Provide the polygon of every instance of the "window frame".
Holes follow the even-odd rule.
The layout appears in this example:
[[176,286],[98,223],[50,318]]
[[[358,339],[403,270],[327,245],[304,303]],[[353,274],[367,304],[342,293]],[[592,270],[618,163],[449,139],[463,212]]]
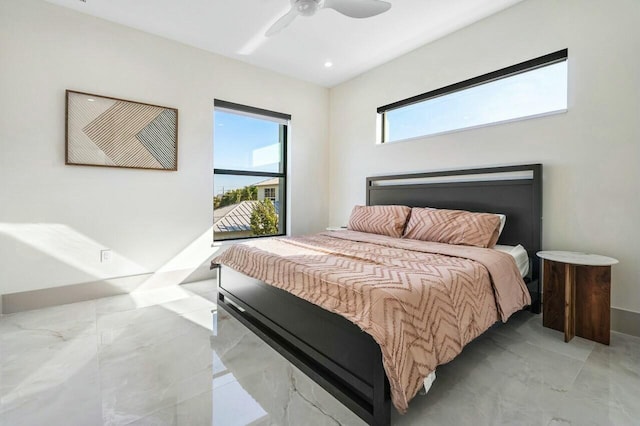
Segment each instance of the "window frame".
[[[440,132],[432,134],[419,135],[409,138],[390,141],[386,140],[387,130],[387,123],[386,114],[387,112],[435,98],[443,96],[488,83],[531,71],[568,60],[568,49],[561,50],[478,76],[456,83],[414,96],[382,106],[377,108],[377,113],[379,118],[381,131],[379,139],[379,144],[384,144],[425,137],[445,133],[463,130],[479,126],[457,128],[446,132]],[[526,116],[505,121],[511,121],[536,117],[541,115],[541,114]],[[480,126],[492,125],[505,122],[504,120],[484,124]]]
[[271,118],[277,120],[282,128],[282,143],[281,172],[270,172],[230,169],[221,169],[213,167],[213,176],[217,175],[227,175],[280,178],[282,183],[281,192],[280,206],[278,215],[282,231],[276,234],[266,235],[257,235],[216,240],[214,231],[212,230],[213,241],[218,242],[235,241],[239,240],[274,237],[287,235],[287,173],[288,141],[289,123],[292,115],[231,102],[218,99],[214,99],[214,116],[216,110],[220,110],[241,115],[245,115],[260,119],[266,119]]

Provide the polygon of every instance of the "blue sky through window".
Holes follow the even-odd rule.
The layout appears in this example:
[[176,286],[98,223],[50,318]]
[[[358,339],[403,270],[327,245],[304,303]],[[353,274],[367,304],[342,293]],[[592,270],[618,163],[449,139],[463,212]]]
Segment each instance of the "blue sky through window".
[[[214,110],[214,168],[246,171],[281,172],[280,124],[276,122],[240,114],[235,114],[220,110]],[[245,186],[255,184],[268,179],[268,177],[246,176],[216,175],[214,179],[214,195],[218,195],[225,191],[241,188]]]
[[386,120],[387,137],[385,141],[390,142],[462,129],[566,110],[567,106],[567,60],[546,66],[494,81],[465,89],[386,112]]

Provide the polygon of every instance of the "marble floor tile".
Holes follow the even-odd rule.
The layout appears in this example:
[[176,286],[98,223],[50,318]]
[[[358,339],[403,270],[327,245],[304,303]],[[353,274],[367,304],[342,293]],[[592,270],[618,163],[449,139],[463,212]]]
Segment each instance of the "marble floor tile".
[[172,406],[163,408],[145,417],[127,424],[133,426],[208,426],[222,424],[216,422],[213,413],[212,403],[213,397],[212,393],[209,391],[181,402]]
[[217,279],[210,279],[181,285],[179,287],[195,295],[197,295],[204,299],[208,300],[216,304],[218,295],[217,288]]
[[541,316],[526,311],[522,311],[515,314],[510,318],[508,327],[498,324],[492,328],[492,331],[499,333],[520,341],[529,343],[550,351],[552,351],[584,362],[587,358],[597,343],[577,336],[567,343],[564,342],[564,333],[548,328],[540,327]]
[[100,387],[98,375],[96,335],[86,335],[62,341],[58,336],[46,335],[28,336],[23,333],[17,333],[9,338],[3,335],[0,362],[0,425],[89,424],[101,423]]
[[[28,425],[86,425],[267,426],[330,425],[361,426],[365,423],[226,312],[216,309],[215,279],[201,282],[33,311],[0,317],[0,426]],[[640,417],[640,339],[612,332],[611,347],[578,338],[564,344],[561,333],[542,327],[541,316],[520,311],[506,324],[497,324],[470,344],[455,360],[437,369],[437,378],[428,394],[415,396],[405,416],[392,411],[392,425],[638,425]]]
[[217,279],[210,279],[186,284],[181,285],[180,287],[185,289],[193,293],[198,294],[202,294],[209,293],[217,291]]
[[561,418],[577,423],[606,424],[640,424],[640,339],[636,339],[617,333],[612,333],[611,340],[611,346],[597,345],[589,356],[574,383],[571,392],[567,393],[563,400],[558,401],[553,405]]
[[97,315],[104,315],[119,312],[139,309],[152,306],[175,303],[178,303],[186,299],[195,299],[202,298],[198,294],[191,291],[180,286],[176,286],[169,288],[143,291],[105,298],[96,300],[95,302]]
[[179,286],[170,286],[172,287],[161,288],[153,290],[141,291],[136,291],[127,294],[99,299],[95,301],[96,307],[97,314],[106,314],[123,311],[138,309],[187,298],[192,297],[194,293]]
[[[103,416],[105,425],[118,425],[144,417],[164,407],[175,405],[211,389],[212,375],[212,355],[209,343],[210,328],[203,327],[178,313],[160,306],[145,308],[138,311],[147,311],[147,315],[140,315],[135,322],[126,322],[127,326],[123,328],[106,329],[102,333],[110,333],[110,342],[101,342],[99,354],[99,366],[103,399]],[[211,324],[212,315],[210,307],[201,310]],[[158,309],[161,311],[149,313],[150,309]]]
[[[102,399],[103,419],[105,425],[118,425],[141,419],[163,408],[175,406],[200,394],[211,390],[211,354],[207,344],[198,349],[196,344],[197,336],[182,336],[162,346],[151,346],[137,350],[133,355],[120,357],[115,360],[100,361],[100,375],[102,390]],[[186,354],[184,348],[190,349]]]
[[95,334],[96,318],[96,309],[94,300],[93,301],[82,302],[17,313],[1,316],[0,325],[0,338],[8,336],[18,332],[26,332],[27,334],[40,333],[55,335],[64,340],[84,334]]
[[96,326],[98,333],[108,330],[120,329],[141,324],[157,323],[166,320],[170,320],[193,311],[204,310],[211,310],[215,307],[214,303],[198,295],[191,295],[184,298],[154,305],[102,314],[102,313],[97,314]]

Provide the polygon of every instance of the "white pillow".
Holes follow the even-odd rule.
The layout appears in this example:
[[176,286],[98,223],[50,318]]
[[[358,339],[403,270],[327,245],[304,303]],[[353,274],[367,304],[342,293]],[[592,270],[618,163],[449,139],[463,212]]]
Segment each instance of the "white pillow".
[[496,250],[510,254],[515,260],[517,266],[523,278],[526,276],[529,270],[529,257],[527,252],[522,245],[518,244],[517,246],[497,245],[493,247]]
[[496,214],[500,219],[499,235],[501,234],[506,223],[506,215],[502,214]]

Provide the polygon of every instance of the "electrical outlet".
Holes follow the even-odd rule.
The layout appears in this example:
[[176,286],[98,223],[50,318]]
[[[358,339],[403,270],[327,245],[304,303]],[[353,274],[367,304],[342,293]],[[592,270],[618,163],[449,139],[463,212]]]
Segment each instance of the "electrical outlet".
[[112,250],[110,249],[104,249],[100,251],[100,262],[103,263],[110,263],[112,259]]

